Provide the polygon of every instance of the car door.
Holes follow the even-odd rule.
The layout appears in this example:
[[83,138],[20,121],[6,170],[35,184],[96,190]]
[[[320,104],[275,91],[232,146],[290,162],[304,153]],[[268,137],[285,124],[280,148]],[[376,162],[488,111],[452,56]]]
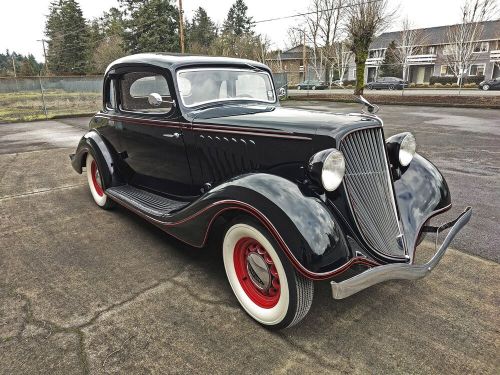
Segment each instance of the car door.
[[176,197],[189,196],[193,195],[191,174],[183,137],[183,132],[186,125],[179,114],[178,108],[174,105],[170,93],[174,92],[172,80],[168,72],[145,68],[126,69],[118,74],[117,82],[119,95],[117,94],[119,114],[115,119],[115,126],[121,130],[121,142],[123,159],[132,172],[129,183],[133,185]]

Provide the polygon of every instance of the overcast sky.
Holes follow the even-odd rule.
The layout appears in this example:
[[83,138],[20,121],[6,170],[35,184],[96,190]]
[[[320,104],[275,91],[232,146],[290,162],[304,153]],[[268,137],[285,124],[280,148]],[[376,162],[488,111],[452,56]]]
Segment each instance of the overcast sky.
[[[33,53],[39,62],[43,60],[43,52],[41,42],[36,42],[43,37],[45,18],[48,12],[50,0],[0,0],[0,51],[4,52],[6,48],[23,54]],[[417,27],[429,27],[456,23],[459,18],[458,8],[462,0],[389,0],[392,7],[399,7],[399,16],[404,18],[407,14]],[[276,17],[285,16],[307,11],[309,0],[246,0],[249,9],[249,13],[256,21]],[[221,25],[231,5],[235,0],[183,0],[183,4],[186,18],[191,19],[194,10],[201,6],[206,9],[210,17]],[[301,18],[290,19],[256,24],[256,32],[267,34],[273,43],[273,48],[284,48],[288,28],[301,22]],[[117,0],[79,0],[84,16],[89,19],[97,17],[111,7],[119,5]],[[399,22],[395,21],[393,30],[397,29]]]

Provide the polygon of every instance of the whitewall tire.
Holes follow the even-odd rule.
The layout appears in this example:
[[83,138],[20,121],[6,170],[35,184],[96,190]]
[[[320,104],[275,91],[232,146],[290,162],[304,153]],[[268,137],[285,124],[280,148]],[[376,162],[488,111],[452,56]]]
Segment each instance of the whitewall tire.
[[227,277],[233,291],[240,304],[251,317],[264,326],[276,329],[290,327],[303,319],[309,310],[313,300],[313,282],[297,273],[281,250],[277,248],[274,240],[264,228],[250,220],[237,219],[229,225],[223,240],[223,259]]
[[86,168],[87,178],[89,186],[90,191],[95,202],[98,206],[104,209],[108,209],[112,206],[112,202],[105,194],[103,185],[102,180],[102,174],[100,170],[96,161],[89,151],[86,158]]

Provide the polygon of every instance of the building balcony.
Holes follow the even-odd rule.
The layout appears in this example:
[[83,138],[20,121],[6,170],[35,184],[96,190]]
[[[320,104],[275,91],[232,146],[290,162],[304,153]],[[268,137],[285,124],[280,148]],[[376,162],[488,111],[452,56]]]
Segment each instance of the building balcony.
[[493,62],[500,62],[500,50],[494,50],[490,51],[490,60]]
[[418,64],[432,64],[436,62],[436,59],[437,55],[435,54],[424,54],[420,55],[416,55],[408,56],[407,59],[407,63],[411,65]]
[[376,66],[381,65],[384,58],[382,57],[375,57],[373,58],[368,58],[366,61],[366,65],[371,66]]

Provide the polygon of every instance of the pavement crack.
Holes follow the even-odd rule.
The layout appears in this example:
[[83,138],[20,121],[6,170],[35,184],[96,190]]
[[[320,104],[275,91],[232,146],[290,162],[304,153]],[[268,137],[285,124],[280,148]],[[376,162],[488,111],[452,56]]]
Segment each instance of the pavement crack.
[[229,303],[230,302],[224,301],[217,301],[204,298],[199,295],[190,289],[189,285],[186,284],[180,281],[173,279],[174,280],[170,280],[170,282],[178,286],[180,286],[184,288],[185,292],[195,299],[199,302],[215,306],[222,306],[227,307],[233,309],[239,310],[239,307],[235,305],[234,306]]
[[173,275],[166,278],[163,278],[131,295],[130,297],[119,302],[112,304],[106,308],[97,312],[91,319],[86,322],[76,326],[71,327],[73,328],[78,329],[86,328],[94,324],[101,316],[127,304],[130,303],[139,298],[143,295],[162,285],[167,282],[172,282],[172,278],[173,279],[181,274],[188,268],[189,264],[188,264]]
[[41,194],[53,191],[64,190],[73,188],[78,187],[84,186],[87,184],[81,183],[79,184],[67,185],[58,187],[50,188],[43,188],[35,191],[19,194],[8,195],[6,196],[0,197],[0,201],[16,198]]

